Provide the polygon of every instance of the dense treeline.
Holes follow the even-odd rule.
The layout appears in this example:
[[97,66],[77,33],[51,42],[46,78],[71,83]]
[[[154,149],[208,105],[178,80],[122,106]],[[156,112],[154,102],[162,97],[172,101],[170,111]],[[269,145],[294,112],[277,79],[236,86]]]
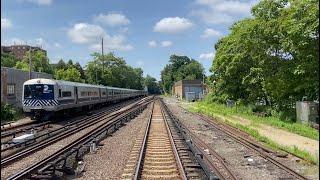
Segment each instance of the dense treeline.
[[234,24],[231,28],[231,32],[228,36],[221,38],[215,46],[216,53],[211,70],[213,74],[210,78],[213,83],[213,100],[223,102],[227,99],[239,100],[245,103],[255,104],[258,101],[263,101],[272,108],[284,112],[292,110],[296,101],[300,100],[305,96],[310,100],[319,100],[319,94],[319,0],[263,0],[252,8],[253,17],[242,20]]
[[[143,89],[146,85],[150,91],[150,93],[159,93],[159,84],[156,79],[149,76],[145,78],[143,76],[143,70],[140,68],[134,68],[128,65],[123,58],[117,57],[112,53],[109,53],[103,56],[98,53],[93,53],[92,56],[93,60],[89,61],[84,68],[77,62],[70,60],[66,62],[62,59],[56,64],[50,64],[48,59],[42,51],[36,51],[31,53],[32,61],[32,71],[43,72],[48,73],[53,75],[55,79],[94,84],[99,84],[109,86],[125,88],[136,89]],[[29,54],[28,52],[22,60],[15,59],[15,57],[11,54],[5,53],[1,53],[1,66],[18,68],[27,71],[29,70]]]
[[161,72],[161,83],[163,87],[162,87],[164,92],[169,93],[170,93],[173,85],[176,81],[183,80],[191,80],[200,79],[204,78],[204,69],[202,65],[197,61],[186,56],[171,55],[170,58],[169,64],[167,64]]

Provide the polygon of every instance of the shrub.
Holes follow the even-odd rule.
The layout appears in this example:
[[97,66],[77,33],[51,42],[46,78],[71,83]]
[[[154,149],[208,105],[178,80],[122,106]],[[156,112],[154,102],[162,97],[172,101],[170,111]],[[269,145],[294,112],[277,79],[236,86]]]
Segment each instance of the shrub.
[[11,106],[7,104],[1,103],[1,121],[11,121],[15,119],[17,113],[15,109]]

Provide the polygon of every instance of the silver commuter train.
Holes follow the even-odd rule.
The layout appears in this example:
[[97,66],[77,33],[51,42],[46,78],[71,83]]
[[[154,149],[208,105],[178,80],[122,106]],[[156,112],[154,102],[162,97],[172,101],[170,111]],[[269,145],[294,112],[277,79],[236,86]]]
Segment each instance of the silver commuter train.
[[43,116],[57,111],[66,110],[74,108],[87,107],[89,108],[95,105],[100,104],[104,104],[112,102],[136,97],[140,96],[144,96],[148,93],[142,90],[137,90],[120,88],[104,86],[100,85],[95,85],[58,80],[38,78],[26,81],[23,85],[23,94],[22,99],[23,111],[27,113],[31,113],[34,119],[38,119]]

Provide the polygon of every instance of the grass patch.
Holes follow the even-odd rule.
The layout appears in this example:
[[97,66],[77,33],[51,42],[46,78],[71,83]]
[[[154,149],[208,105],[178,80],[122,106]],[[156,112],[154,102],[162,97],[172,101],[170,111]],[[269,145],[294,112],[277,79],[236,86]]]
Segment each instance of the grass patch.
[[5,122],[3,123],[14,121],[20,119],[22,116],[23,118],[23,114],[22,110],[15,109],[15,108],[10,105],[2,103],[1,104],[1,122]]
[[167,93],[163,93],[165,94],[161,94],[160,97],[171,97],[171,94]]
[[225,105],[221,104],[211,103],[205,101],[201,101],[192,104],[189,109],[190,111],[195,112],[203,113],[212,116],[212,114],[216,114],[226,116],[231,116],[236,115],[252,121],[252,124],[256,125],[261,124],[265,124],[282,129],[284,129],[290,132],[306,137],[316,140],[319,140],[319,131],[313,128],[308,125],[306,125],[289,121],[282,120],[276,117],[271,116],[269,117],[260,117],[253,115],[251,110],[247,107],[241,106],[236,106],[231,108],[227,108]]

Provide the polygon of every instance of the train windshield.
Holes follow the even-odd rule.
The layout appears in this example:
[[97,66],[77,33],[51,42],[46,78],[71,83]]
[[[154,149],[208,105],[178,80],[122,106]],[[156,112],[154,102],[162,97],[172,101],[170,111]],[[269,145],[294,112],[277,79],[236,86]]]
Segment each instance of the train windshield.
[[49,100],[50,99],[54,99],[54,90],[53,85],[39,84],[35,84],[37,85],[25,85],[24,88],[24,99],[45,99]]

